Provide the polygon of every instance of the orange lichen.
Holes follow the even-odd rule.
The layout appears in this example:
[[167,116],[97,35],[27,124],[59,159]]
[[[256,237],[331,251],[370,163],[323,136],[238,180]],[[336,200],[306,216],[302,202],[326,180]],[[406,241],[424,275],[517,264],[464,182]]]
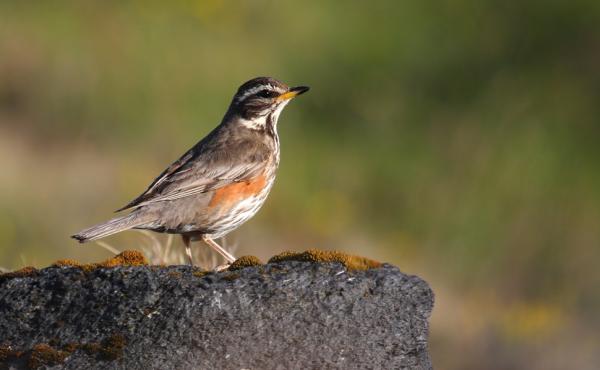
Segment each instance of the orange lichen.
[[39,271],[35,268],[31,266],[28,266],[18,270],[0,274],[0,282],[10,279],[15,278],[19,278],[35,276],[38,272]]
[[38,344],[33,347],[30,354],[27,364],[29,369],[37,369],[43,366],[50,366],[57,365],[63,363],[65,359],[69,356],[68,352],[57,350],[53,348],[47,344]]
[[58,260],[54,262],[51,266],[52,267],[81,267],[83,264],[75,260],[71,259],[61,259],[63,260]]
[[242,256],[235,261],[230,265],[228,269],[229,271],[233,271],[242,269],[246,267],[257,266],[263,265],[263,262],[255,256]]
[[88,272],[100,268],[109,268],[121,266],[142,266],[150,264],[141,252],[133,250],[127,250],[109,259],[99,263],[83,264],[77,261],[70,259],[57,260],[51,267],[74,267],[79,268],[86,272]]
[[23,355],[23,352],[21,351],[14,350],[11,346],[7,345],[0,345],[0,363],[3,363],[9,360],[19,358]]
[[101,267],[107,268],[119,266],[139,266],[148,265],[149,263],[145,257],[141,252],[134,250],[126,250],[117,255],[116,256],[98,264],[100,268]]
[[273,263],[285,261],[292,261],[321,262],[335,262],[343,264],[348,270],[365,270],[380,267],[381,263],[364,257],[356,256],[337,251],[325,251],[314,249],[310,249],[304,252],[295,252],[287,251],[273,257],[269,261],[269,263]]

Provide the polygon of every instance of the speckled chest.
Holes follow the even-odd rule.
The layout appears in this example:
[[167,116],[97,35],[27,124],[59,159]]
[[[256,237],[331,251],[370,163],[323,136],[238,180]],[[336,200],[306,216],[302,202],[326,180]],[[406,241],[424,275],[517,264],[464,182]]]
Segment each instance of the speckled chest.
[[222,236],[238,227],[257,213],[264,203],[274,183],[279,160],[278,153],[265,166],[264,171],[259,175],[251,179],[234,183],[215,191],[208,205],[208,211],[207,228],[212,236],[216,238]]

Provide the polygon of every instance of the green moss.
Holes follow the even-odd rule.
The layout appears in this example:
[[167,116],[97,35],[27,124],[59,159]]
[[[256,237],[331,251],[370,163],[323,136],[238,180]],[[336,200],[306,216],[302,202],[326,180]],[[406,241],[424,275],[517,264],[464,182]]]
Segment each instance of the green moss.
[[257,257],[253,256],[243,256],[239,258],[229,266],[228,270],[231,271],[239,270],[248,267],[256,266],[260,266],[264,264]]
[[10,279],[14,278],[18,278],[29,277],[37,275],[38,271],[37,269],[31,266],[28,266],[18,270],[0,274],[0,282]]
[[269,263],[273,263],[285,261],[301,261],[318,263],[319,262],[337,262],[342,264],[349,270],[368,270],[368,269],[380,267],[381,263],[364,257],[356,256],[337,251],[325,251],[314,249],[310,249],[304,252],[295,252],[287,251],[272,257],[269,261]]
[[63,363],[65,359],[69,356],[68,352],[57,350],[53,348],[47,344],[38,344],[33,347],[30,353],[27,363],[28,369],[37,369],[43,366],[52,366],[57,365]]
[[102,262],[87,264],[83,264],[75,260],[67,259],[59,260],[52,264],[51,267],[74,267],[79,268],[84,271],[89,272],[101,268],[109,268],[121,266],[144,266],[150,264],[141,252],[133,250],[126,250],[111,258]]

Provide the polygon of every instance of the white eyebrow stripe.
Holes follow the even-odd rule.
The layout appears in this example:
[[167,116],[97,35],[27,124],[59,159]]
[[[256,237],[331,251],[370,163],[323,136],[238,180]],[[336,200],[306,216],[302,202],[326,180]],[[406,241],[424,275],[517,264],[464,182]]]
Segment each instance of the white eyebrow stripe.
[[274,86],[270,84],[265,84],[267,85],[260,85],[252,88],[248,90],[241,96],[236,100],[239,102],[244,100],[249,96],[253,95],[261,91],[267,89],[275,91],[281,94],[281,93],[286,92],[278,86]]

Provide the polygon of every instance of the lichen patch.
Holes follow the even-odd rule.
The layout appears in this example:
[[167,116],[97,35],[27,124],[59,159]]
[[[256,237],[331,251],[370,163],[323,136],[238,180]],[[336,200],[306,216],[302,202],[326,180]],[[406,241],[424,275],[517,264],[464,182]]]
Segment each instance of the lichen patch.
[[0,282],[10,279],[15,278],[31,277],[37,275],[38,271],[37,269],[31,266],[28,266],[21,269],[14,271],[4,273],[0,274]]
[[37,369],[43,366],[52,366],[57,365],[63,363],[65,359],[69,356],[69,353],[65,351],[57,350],[53,348],[47,344],[38,344],[33,347],[30,353],[27,363],[28,369]]
[[102,262],[97,263],[83,264],[77,261],[70,259],[59,260],[52,264],[51,267],[75,267],[87,272],[101,268],[110,268],[122,266],[126,267],[133,266],[144,266],[150,264],[141,252],[134,250],[126,250],[111,258]]
[[4,363],[12,359],[20,358],[23,354],[23,353],[24,352],[13,349],[11,346],[7,345],[0,345],[0,364]]
[[55,343],[39,343],[27,350],[17,350],[8,345],[0,345],[0,364],[6,364],[12,361],[25,360],[28,369],[36,369],[44,367],[48,367],[62,364],[71,354],[78,350],[81,350],[90,355],[98,355],[100,360],[111,361],[119,360],[123,357],[126,341],[125,337],[120,334],[113,334],[100,343],[95,342],[83,343],[69,343],[61,347]]
[[300,261],[317,263],[322,262],[335,262],[343,264],[348,270],[365,270],[380,267],[381,263],[364,257],[356,256],[337,251],[326,251],[315,249],[310,249],[304,252],[297,252],[287,251],[272,257],[269,261],[269,263],[273,263],[287,261]]
[[256,266],[260,266],[264,263],[254,256],[242,256],[235,261],[229,266],[228,270],[231,271],[239,270],[248,267]]

